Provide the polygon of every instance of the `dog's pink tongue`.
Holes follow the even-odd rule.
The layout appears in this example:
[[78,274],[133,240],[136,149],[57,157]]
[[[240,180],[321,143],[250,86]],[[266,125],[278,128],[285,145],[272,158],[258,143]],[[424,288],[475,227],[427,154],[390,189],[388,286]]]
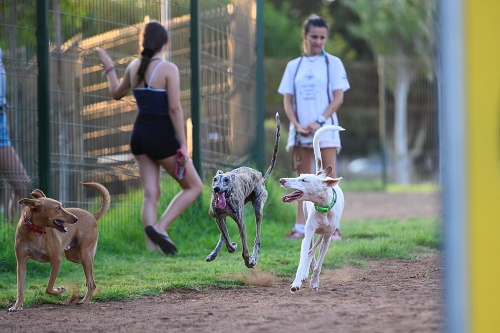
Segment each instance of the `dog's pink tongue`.
[[220,209],[224,209],[226,206],[226,200],[223,192],[217,194],[217,204]]

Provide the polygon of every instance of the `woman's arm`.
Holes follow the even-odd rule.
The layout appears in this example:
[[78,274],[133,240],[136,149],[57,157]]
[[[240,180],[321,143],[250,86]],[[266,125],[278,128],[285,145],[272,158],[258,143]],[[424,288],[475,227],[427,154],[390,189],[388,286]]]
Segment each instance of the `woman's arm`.
[[[322,116],[325,121],[327,119],[337,111],[343,103],[344,92],[341,88],[337,90],[333,91],[333,98],[327,108],[323,111]],[[318,122],[316,121],[307,125],[310,131],[314,132],[319,129],[322,125]]]
[[185,129],[184,122],[184,115],[180,99],[180,77],[178,68],[174,63],[167,62],[168,67],[166,70],[167,90],[169,105],[169,113],[172,123],[174,127],[177,138],[180,144],[182,149],[187,153],[187,146]]
[[130,70],[131,66],[137,59],[133,60],[126,69],[125,74],[121,82],[119,82],[118,78],[114,69],[113,61],[106,52],[106,51],[100,48],[96,48],[96,52],[97,52],[100,59],[104,66],[105,70],[104,72],[108,82],[108,87],[110,95],[113,99],[118,100],[122,98],[127,92],[131,88],[130,77]]
[[333,98],[327,108],[322,114],[322,116],[326,119],[335,113],[340,107],[343,104],[344,92],[341,88],[337,90],[333,91]]
[[293,101],[293,95],[289,94],[285,94],[284,97],[284,108],[287,116],[289,120],[294,126],[299,134],[306,136],[310,134],[310,130],[300,125],[297,118],[294,110]]

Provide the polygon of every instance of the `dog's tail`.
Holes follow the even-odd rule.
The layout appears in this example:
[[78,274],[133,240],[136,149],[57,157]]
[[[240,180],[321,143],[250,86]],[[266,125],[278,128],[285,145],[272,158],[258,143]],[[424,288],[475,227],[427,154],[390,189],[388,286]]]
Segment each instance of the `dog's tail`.
[[322,127],[315,132],[313,140],[313,145],[315,158],[316,166],[316,173],[320,172],[323,169],[321,153],[319,145],[320,136],[325,132],[328,131],[342,131],[345,129],[341,127],[336,125],[328,125]]
[[101,193],[102,197],[102,205],[99,210],[95,213],[93,214],[96,220],[99,220],[108,210],[110,206],[110,201],[111,201],[109,192],[108,191],[104,186],[98,183],[94,182],[88,182],[86,183],[80,183],[84,186],[98,190]]
[[271,163],[268,169],[263,178],[263,181],[266,182],[274,168],[276,163],[278,150],[279,146],[280,136],[280,117],[278,111],[276,114],[277,129],[276,136],[276,140],[271,161]]

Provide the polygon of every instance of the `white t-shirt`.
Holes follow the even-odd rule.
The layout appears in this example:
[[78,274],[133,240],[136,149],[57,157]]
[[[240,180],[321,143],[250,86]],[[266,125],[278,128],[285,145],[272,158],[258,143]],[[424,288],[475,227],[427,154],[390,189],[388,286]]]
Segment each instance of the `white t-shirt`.
[[[340,59],[325,52],[325,55],[320,55],[313,57],[309,57],[303,56],[290,61],[287,65],[279,87],[278,92],[283,95],[288,94],[293,95],[295,100],[294,104],[295,110],[299,123],[304,126],[315,121],[322,114],[329,104],[329,99],[333,100],[333,91],[341,88],[344,92],[350,88],[345,69]],[[324,134],[319,142],[331,147],[341,148],[340,136],[338,131],[329,131]],[[296,144],[296,129],[291,122],[290,125],[287,148],[288,149]],[[301,135],[297,138],[301,144],[313,143],[313,134],[305,137]],[[336,111],[332,116],[327,119],[325,124],[331,124],[338,125],[338,121]],[[328,57],[328,65],[325,58]]]

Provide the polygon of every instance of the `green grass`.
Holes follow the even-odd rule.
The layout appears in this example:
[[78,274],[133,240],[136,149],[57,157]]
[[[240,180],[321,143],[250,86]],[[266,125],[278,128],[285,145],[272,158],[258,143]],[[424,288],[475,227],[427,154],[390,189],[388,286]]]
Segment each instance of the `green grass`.
[[[133,205],[125,218],[120,213],[124,208],[114,206],[99,222],[100,233],[94,268],[94,275],[98,289],[92,300],[101,301],[128,299],[161,294],[173,289],[238,288],[245,287],[244,276],[249,273],[241,257],[241,247],[236,224],[228,218],[228,228],[233,241],[239,244],[237,251],[231,255],[223,248],[214,262],[206,263],[205,259],[217,242],[219,235],[215,222],[207,213],[210,196],[210,188],[206,186],[202,199],[196,203],[201,208],[187,211],[169,228],[169,234],[175,241],[180,251],[178,255],[171,257],[145,250],[140,213],[140,205]],[[331,243],[323,268],[332,269],[347,265],[363,265],[367,259],[416,258],[422,253],[439,251],[441,242],[440,220],[415,218],[409,219],[342,221],[343,242]],[[279,183],[271,179],[268,183],[269,199],[265,209],[258,269],[274,275],[278,281],[291,281],[297,268],[300,245],[300,241],[289,241],[283,237],[293,224],[296,206],[280,202],[285,190],[279,187]],[[68,302],[72,294],[83,296],[86,291],[82,267],[64,260],[55,286],[63,285],[70,291],[58,297],[46,295],[45,290],[50,268],[48,264],[42,264],[29,260],[24,306],[28,307],[44,303],[63,304]],[[0,250],[0,307],[7,308],[16,300],[16,265],[14,249],[15,226],[4,224],[0,229],[0,239],[2,243]],[[249,244],[251,248],[255,232],[253,211],[248,205],[245,214]],[[166,185],[173,193],[164,193],[161,207],[165,207],[176,189]],[[140,190],[128,194],[138,202],[142,199]],[[130,197],[124,202],[131,202]]]

